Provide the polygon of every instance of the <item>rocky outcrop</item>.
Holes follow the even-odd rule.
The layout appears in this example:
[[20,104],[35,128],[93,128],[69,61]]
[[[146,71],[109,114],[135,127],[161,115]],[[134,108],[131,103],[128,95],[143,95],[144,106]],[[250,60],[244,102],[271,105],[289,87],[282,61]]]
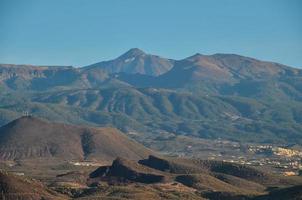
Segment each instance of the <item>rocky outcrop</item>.
[[98,178],[96,177],[103,178],[115,178],[119,180],[120,181],[126,181],[145,183],[152,183],[165,182],[167,181],[167,177],[162,173],[155,170],[142,165],[134,161],[123,159],[125,158],[118,158],[113,161],[112,165],[107,167],[105,166],[99,168],[90,174],[91,179],[92,178]]

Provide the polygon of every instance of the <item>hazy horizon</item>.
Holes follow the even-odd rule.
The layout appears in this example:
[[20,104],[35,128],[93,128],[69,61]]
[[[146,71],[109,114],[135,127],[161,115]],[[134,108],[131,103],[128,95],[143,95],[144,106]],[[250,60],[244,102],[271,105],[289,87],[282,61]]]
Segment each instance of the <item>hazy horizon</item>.
[[[180,60],[185,59],[196,54],[200,54],[204,55],[209,56],[217,54],[232,54],[247,57],[255,59],[262,61],[276,63],[287,65],[285,64],[281,62],[277,62],[270,60],[265,60],[253,57],[246,55],[239,54],[233,53],[229,53],[219,52],[211,54],[205,54],[198,52],[195,53],[191,55],[188,55],[182,58],[177,59],[166,57],[164,57],[158,54],[154,53],[147,52],[143,49],[137,48],[138,47],[134,47],[129,49],[124,52],[120,53],[120,54],[104,60],[98,60],[92,63],[87,63],[89,64],[79,66],[75,65],[65,65],[55,64],[51,65],[46,63],[46,64],[25,63],[2,63],[0,60],[0,64],[8,64],[23,65],[42,66],[55,66],[53,67],[60,66],[68,66],[77,68],[86,67],[92,64],[99,63],[97,62],[110,61],[116,59],[120,56],[124,54],[128,51],[132,49],[139,49],[143,51],[144,51],[144,53],[157,56],[161,56],[159,57],[175,60]],[[286,65],[290,67],[297,68],[302,68],[302,66],[294,66]]]

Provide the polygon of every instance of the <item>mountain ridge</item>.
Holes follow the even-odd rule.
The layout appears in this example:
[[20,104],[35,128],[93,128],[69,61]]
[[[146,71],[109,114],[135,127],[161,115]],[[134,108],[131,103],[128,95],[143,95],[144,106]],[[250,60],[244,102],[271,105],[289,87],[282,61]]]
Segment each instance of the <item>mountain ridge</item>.
[[[145,62],[123,62],[135,56],[143,60],[147,57],[158,60],[147,64],[149,68],[157,68],[162,58],[148,54],[139,49],[132,49],[115,59],[107,61],[107,68],[118,67],[117,71],[109,71],[99,66],[76,68],[71,67],[39,68],[24,66],[9,68],[0,65],[0,91],[6,95],[1,95],[0,120],[1,125],[18,116],[24,111],[28,111],[34,115],[56,121],[60,119],[65,122],[99,126],[106,125],[114,126],[126,132],[142,132],[146,134],[165,131],[192,136],[207,138],[213,138],[222,137],[228,139],[241,140],[245,138],[250,141],[258,137],[257,141],[284,142],[300,141],[302,106],[302,70],[271,62],[257,60],[252,58],[233,54],[220,54],[206,55],[198,54],[179,60],[165,60],[171,68],[164,73],[156,75],[145,73],[148,71],[132,71],[146,67]],[[223,122],[218,128],[215,121]],[[256,133],[257,137],[251,137]],[[125,70],[128,66],[130,70]]]

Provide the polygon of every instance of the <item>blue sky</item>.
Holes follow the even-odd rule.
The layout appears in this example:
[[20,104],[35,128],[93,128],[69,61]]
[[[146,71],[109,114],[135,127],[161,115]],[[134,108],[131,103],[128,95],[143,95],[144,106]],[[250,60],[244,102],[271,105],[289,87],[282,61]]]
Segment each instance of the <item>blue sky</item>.
[[0,0],[0,63],[32,64],[47,65],[66,65],[83,66],[99,61],[111,59],[116,57],[133,47],[141,48],[146,52],[170,58],[179,59],[187,57],[198,52],[203,54],[226,53],[234,53],[254,57],[259,59],[273,61],[297,67],[302,67],[302,0],[296,0],[162,0],[62,0]]

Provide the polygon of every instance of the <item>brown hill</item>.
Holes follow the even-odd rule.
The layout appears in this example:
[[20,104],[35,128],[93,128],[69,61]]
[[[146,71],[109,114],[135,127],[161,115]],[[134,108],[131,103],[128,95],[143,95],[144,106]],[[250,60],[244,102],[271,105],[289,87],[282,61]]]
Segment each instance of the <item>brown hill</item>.
[[[267,191],[271,186],[280,187],[296,185],[301,183],[301,179],[297,182],[286,177],[276,176],[269,173],[265,173],[258,169],[242,165],[232,163],[193,159],[188,159],[169,157],[164,157],[149,156],[149,158],[138,162],[132,161],[126,159],[118,158],[114,160],[111,166],[104,166],[99,168],[91,173],[89,181],[90,185],[97,185],[106,182],[110,185],[120,186],[120,184],[127,185],[144,183],[152,186],[157,185],[163,188],[163,184],[173,186],[179,185],[182,187],[190,188],[192,193],[198,191],[199,196],[215,200],[218,199],[229,199],[231,200],[260,198],[265,199],[277,194],[283,190],[276,189],[269,193]],[[286,191],[286,198],[300,196],[297,186]]]
[[52,191],[46,187],[41,183],[40,182],[35,180],[22,177],[9,173],[0,170],[0,199],[11,200],[39,200],[43,199],[48,200],[58,200],[69,199],[67,198],[66,198],[62,195],[57,194],[56,192]]
[[188,162],[183,162],[180,160],[173,158],[166,159],[150,156],[148,159],[137,162],[119,158],[113,161],[112,166],[104,166],[99,168],[90,174],[90,183],[94,183],[97,181],[106,181],[112,184],[131,182],[153,184],[163,184],[163,183],[175,185],[180,184],[188,187],[194,190],[197,190],[203,194],[218,192],[239,195],[255,195],[264,194],[266,187],[255,182],[247,180],[243,178],[229,175],[222,173],[218,174],[210,169],[205,170],[206,167],[202,165]]
[[[164,158],[150,155],[147,159],[137,161],[143,165],[147,166],[151,168],[170,173],[175,174],[209,174],[219,180],[232,184],[236,185],[240,180],[244,180],[260,184],[267,185],[279,184],[281,183],[290,185],[288,181],[283,178],[250,166],[236,164],[227,162],[210,160],[193,159],[189,158],[174,158],[168,157]],[[241,186],[247,184],[242,182]]]
[[48,158],[53,157],[68,160],[92,160],[105,161],[109,162],[118,156],[122,156],[130,159],[137,160],[145,157],[152,152],[139,144],[129,139],[115,128],[92,128],[76,126],[45,121],[32,117],[22,117],[0,128],[0,159],[9,160],[33,158],[41,157],[44,158]]
[[93,178],[98,177],[104,177],[108,178],[110,177],[114,177],[118,179],[118,181],[131,181],[145,183],[155,183],[164,182],[169,178],[167,177],[166,177],[164,173],[140,164],[134,161],[129,160],[122,158],[118,158],[113,161],[113,162],[111,166],[106,166],[98,168],[96,171],[92,172],[90,176]]

